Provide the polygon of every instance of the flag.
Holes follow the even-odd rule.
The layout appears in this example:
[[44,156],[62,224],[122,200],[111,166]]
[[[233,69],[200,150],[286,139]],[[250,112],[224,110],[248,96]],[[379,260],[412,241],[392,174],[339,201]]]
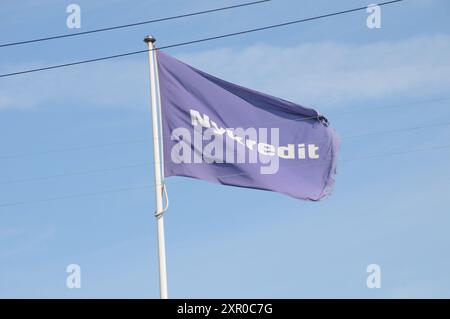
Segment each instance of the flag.
[[308,108],[222,80],[190,66],[160,51],[157,51],[158,73],[160,90],[163,148],[164,168],[165,176],[184,176],[226,185],[267,190],[282,193],[300,199],[317,201],[328,195],[333,187],[339,143],[339,139],[325,117],[312,108]]

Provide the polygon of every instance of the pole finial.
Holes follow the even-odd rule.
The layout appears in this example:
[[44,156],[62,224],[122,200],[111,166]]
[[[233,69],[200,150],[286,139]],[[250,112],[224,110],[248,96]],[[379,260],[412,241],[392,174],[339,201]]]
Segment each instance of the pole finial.
[[156,37],[155,39],[152,35],[148,35],[144,38],[144,42],[147,43],[155,43],[156,41]]

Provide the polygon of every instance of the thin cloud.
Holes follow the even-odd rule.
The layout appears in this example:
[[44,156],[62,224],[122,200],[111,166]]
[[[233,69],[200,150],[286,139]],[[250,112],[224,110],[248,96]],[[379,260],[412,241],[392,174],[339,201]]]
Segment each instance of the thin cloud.
[[[93,63],[71,68],[66,68],[35,73],[0,79],[1,83],[0,90],[0,109],[13,108],[34,108],[56,103],[60,107],[70,104],[71,108],[75,102],[78,106],[119,107],[134,109],[147,103],[148,85],[148,67],[145,59],[125,60],[118,59],[99,63]],[[8,70],[18,70],[43,66],[47,64],[41,62],[27,67],[20,66],[14,67],[9,65]]]
[[[450,86],[450,60],[447,55],[450,50],[450,35],[435,35],[412,38],[400,41],[354,44],[326,42],[303,44],[292,47],[280,47],[263,44],[253,45],[241,50],[225,48],[186,54],[178,54],[178,58],[200,69],[229,81],[234,82],[308,106],[319,107],[338,106],[360,101],[404,96],[415,97],[449,92]],[[79,106],[117,107],[138,110],[146,110],[148,95],[148,69],[146,59],[142,58],[106,61],[81,66],[1,79],[0,94],[0,109],[13,108],[34,108],[56,103],[61,107],[65,104],[76,102]],[[8,65],[7,70],[21,70],[23,66]],[[46,65],[41,62],[35,66]]]
[[450,52],[450,36],[444,35],[420,37],[394,42],[379,42],[370,44],[314,43],[285,48],[262,44],[252,46],[243,50],[221,49],[189,54],[180,54],[179,58],[203,70],[228,80],[307,105],[338,105],[359,100],[392,97],[407,94],[420,96],[433,93],[446,92],[450,89],[450,61],[446,52]]

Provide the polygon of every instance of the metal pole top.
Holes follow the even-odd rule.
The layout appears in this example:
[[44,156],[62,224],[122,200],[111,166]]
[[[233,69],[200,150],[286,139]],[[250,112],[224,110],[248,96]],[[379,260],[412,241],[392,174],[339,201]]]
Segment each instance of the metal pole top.
[[156,37],[155,39],[152,35],[148,35],[144,38],[144,42],[147,43],[152,43],[152,44],[156,42]]

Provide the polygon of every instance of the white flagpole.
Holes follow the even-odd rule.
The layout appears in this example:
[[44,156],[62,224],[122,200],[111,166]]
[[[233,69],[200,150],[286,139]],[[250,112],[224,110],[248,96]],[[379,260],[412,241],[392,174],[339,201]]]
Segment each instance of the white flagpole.
[[160,136],[158,127],[161,122],[158,118],[160,110],[159,85],[157,75],[157,63],[155,47],[155,38],[151,36],[146,36],[144,42],[148,44],[149,66],[150,76],[151,106],[153,135],[154,164],[155,182],[156,208],[155,215],[157,219],[157,231],[158,245],[159,267],[160,293],[160,299],[168,299],[166,264],[165,245],[164,226],[163,215],[164,211],[163,206],[163,189],[164,185],[162,169],[160,143]]

